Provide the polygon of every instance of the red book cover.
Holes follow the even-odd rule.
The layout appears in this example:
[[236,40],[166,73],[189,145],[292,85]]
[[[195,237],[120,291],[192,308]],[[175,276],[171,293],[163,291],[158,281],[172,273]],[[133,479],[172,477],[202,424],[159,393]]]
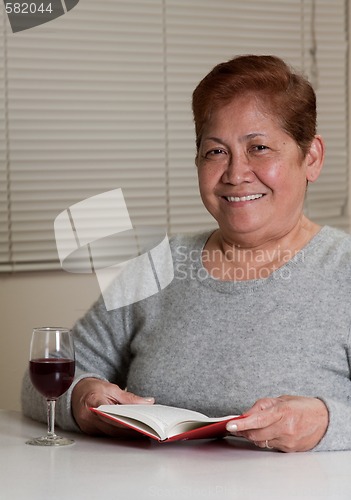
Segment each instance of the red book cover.
[[104,420],[111,423],[121,424],[126,427],[147,436],[160,442],[168,442],[182,440],[216,438],[223,437],[228,434],[226,430],[226,425],[229,421],[237,419],[245,418],[245,415],[237,415],[215,418],[209,418],[202,414],[190,410],[160,405],[104,405],[97,408],[91,408],[91,410]]

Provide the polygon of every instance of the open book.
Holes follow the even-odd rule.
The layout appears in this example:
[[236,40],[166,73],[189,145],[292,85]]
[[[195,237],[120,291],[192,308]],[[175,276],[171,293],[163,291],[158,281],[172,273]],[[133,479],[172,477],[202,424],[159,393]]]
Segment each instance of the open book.
[[91,408],[91,410],[104,419],[112,423],[122,424],[129,428],[137,431],[160,442],[193,439],[220,437],[227,434],[226,427],[227,422],[234,419],[244,418],[244,415],[232,415],[216,418],[210,418],[205,415],[198,412],[186,409],[162,405],[155,404],[153,405],[102,405],[97,408]]

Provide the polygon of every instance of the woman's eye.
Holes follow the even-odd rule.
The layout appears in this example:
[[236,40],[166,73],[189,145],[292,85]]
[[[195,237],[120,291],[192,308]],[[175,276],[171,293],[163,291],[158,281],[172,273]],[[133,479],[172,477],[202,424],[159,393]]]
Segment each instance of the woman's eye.
[[267,146],[263,145],[259,144],[261,145],[255,145],[251,147],[251,150],[254,152],[259,152],[264,151],[270,149]]
[[226,153],[227,152],[223,149],[219,148],[215,148],[205,153],[205,158],[207,158],[221,155],[225,155]]

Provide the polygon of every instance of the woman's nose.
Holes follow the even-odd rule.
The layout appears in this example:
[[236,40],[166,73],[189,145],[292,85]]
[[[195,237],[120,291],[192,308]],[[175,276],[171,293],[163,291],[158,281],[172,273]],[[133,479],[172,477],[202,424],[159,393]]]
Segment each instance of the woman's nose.
[[226,184],[230,184],[237,185],[243,182],[250,182],[253,178],[254,175],[250,167],[248,160],[245,155],[232,155],[230,159],[222,176],[222,182]]

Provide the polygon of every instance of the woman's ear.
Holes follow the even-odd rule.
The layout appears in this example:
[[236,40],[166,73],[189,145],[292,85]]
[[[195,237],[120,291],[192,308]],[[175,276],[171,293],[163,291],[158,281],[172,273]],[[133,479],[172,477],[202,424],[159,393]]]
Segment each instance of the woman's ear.
[[305,159],[306,163],[306,177],[307,181],[311,182],[315,182],[319,176],[323,166],[324,161],[325,149],[325,145],[323,139],[320,135],[316,135],[313,140],[310,147]]

